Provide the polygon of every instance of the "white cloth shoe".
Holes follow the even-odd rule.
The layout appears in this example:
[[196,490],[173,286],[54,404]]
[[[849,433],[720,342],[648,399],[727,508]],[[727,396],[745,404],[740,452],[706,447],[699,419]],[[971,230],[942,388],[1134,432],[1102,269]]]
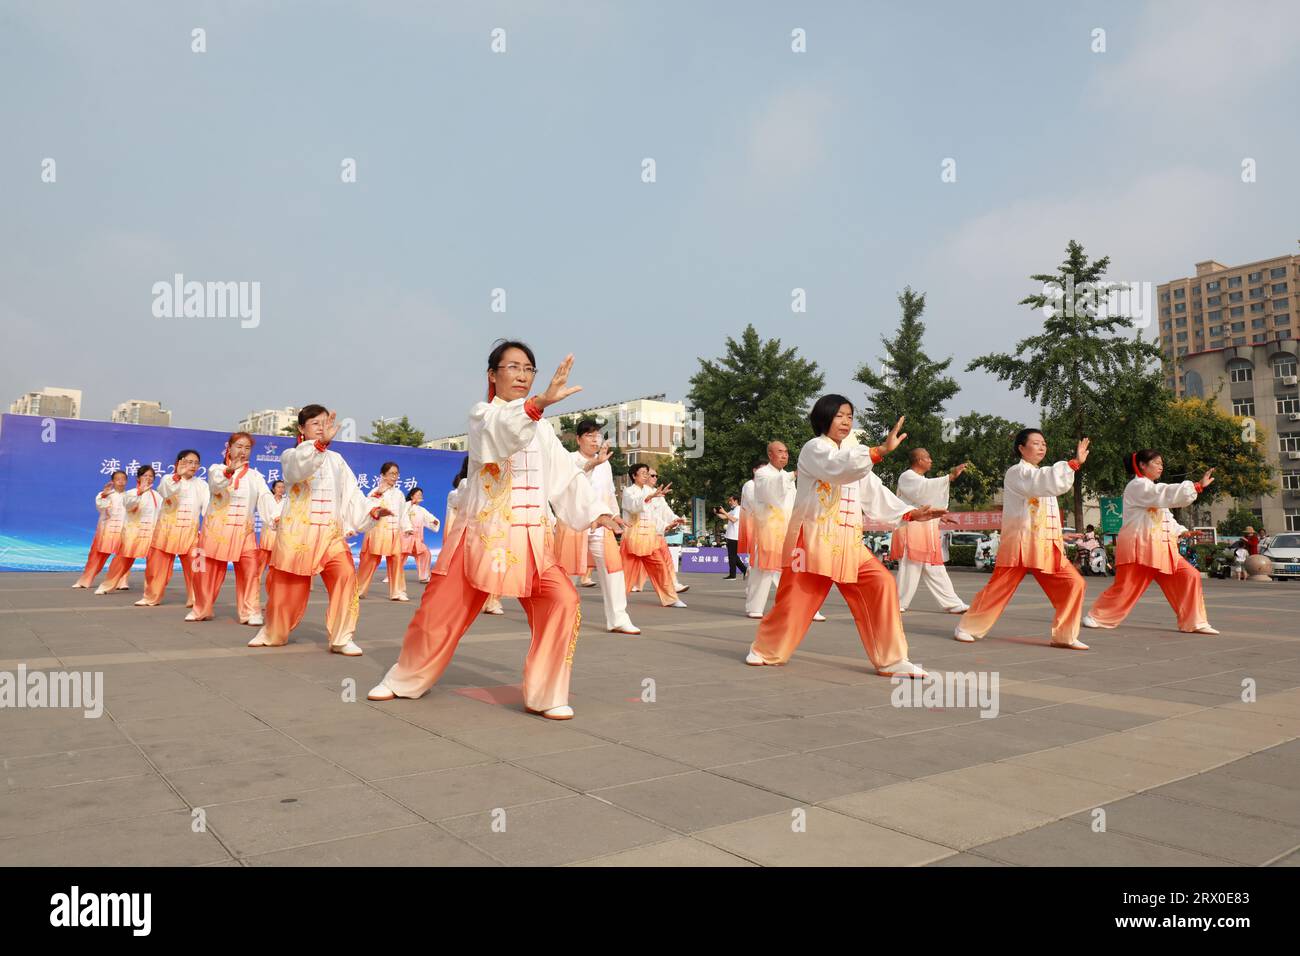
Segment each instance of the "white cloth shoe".
[[756,666],[762,666],[768,663],[751,649],[745,659],[746,664]]
[[1083,626],[1092,629],[1114,629],[1115,625],[1111,625],[1103,624],[1095,619],[1092,615],[1085,615],[1081,622]]
[[391,600],[401,602],[409,602],[409,598],[407,594],[401,593],[391,599]]
[[504,612],[503,608],[498,607],[491,609],[485,609],[483,613],[495,615],[502,615]]
[[747,617],[754,619],[759,619],[763,618],[764,614],[760,612],[747,612]]
[[962,604],[952,608],[945,608],[946,613],[955,614],[963,614],[971,608],[968,604]]
[[395,693],[381,682],[370,690],[367,695],[367,699],[373,701],[388,701],[396,698]]
[[194,611],[191,611],[185,616],[184,620],[187,622],[194,622],[199,620],[199,619]]
[[262,613],[253,613],[245,623],[251,626],[256,626],[261,627],[264,623],[264,619]]
[[954,639],[960,642],[969,643],[976,642],[977,638],[965,631],[959,626],[955,628],[954,635]]
[[135,606],[153,606],[143,598],[135,602],[134,601]]
[[337,653],[346,656],[362,656],[364,652],[361,648],[350,640],[342,645],[330,645],[330,652]]
[[106,588],[101,585],[93,592],[96,595],[101,595],[109,593],[109,589]]
[[74,589],[82,589],[87,588],[90,586],[78,583],[74,583],[71,587]]
[[631,624],[625,624],[607,629],[611,633],[618,633],[630,635],[638,635],[642,632],[639,628]]
[[815,622],[823,622],[828,619],[819,611],[815,613],[812,619]]
[[668,607],[677,608],[685,608],[688,606],[680,600],[677,601]]
[[529,710],[530,713],[539,714],[546,718],[556,720],[565,720],[573,718],[574,714],[573,707],[566,705],[562,705],[541,711]]
[[877,673],[885,677],[924,678],[926,674],[922,668],[906,659],[903,659],[895,663],[878,669]]
[[246,646],[251,647],[266,647],[271,646],[264,638],[262,631],[259,631],[252,640],[249,641]]
[[681,593],[685,592],[689,590],[691,586],[688,584],[682,584],[676,587],[676,592]]
[[1221,632],[1214,628],[1208,623],[1208,622],[1204,622],[1196,627],[1193,633],[1200,633],[1212,635],[1217,635]]
[[1050,642],[1050,646],[1064,649],[1081,650],[1086,650],[1090,647],[1077,639],[1071,642],[1067,643]]

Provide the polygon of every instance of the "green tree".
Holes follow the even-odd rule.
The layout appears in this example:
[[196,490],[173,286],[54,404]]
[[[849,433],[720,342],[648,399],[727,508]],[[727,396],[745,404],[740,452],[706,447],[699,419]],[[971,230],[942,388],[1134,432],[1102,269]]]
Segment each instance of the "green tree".
[[407,416],[402,416],[400,420],[392,421],[376,420],[372,422],[372,434],[362,440],[372,443],[418,447],[426,441],[423,431],[415,428],[409,423]]
[[969,466],[950,487],[950,504],[964,506],[974,511],[988,508],[1001,490],[1006,469],[1014,462],[1013,439],[1023,425],[997,416],[973,412],[957,418],[952,426],[953,439],[942,446],[942,459],[936,459],[936,469],[948,469],[963,462],[969,462]]
[[1244,507],[1238,506],[1233,508],[1217,526],[1218,534],[1234,539],[1244,534],[1246,527],[1257,527],[1258,520],[1252,511]]
[[909,285],[897,298],[902,311],[901,320],[893,339],[881,338],[886,354],[882,359],[879,373],[864,363],[856,372],[854,380],[867,386],[867,398],[858,412],[858,423],[863,427],[862,440],[873,445],[880,442],[901,416],[906,415],[904,430],[908,436],[906,446],[876,465],[875,470],[885,484],[893,487],[899,474],[908,467],[907,450],[925,447],[938,463],[944,441],[944,404],[961,390],[956,381],[944,373],[952,362],[951,357],[940,361],[932,360],[921,346],[926,326],[920,319],[925,307],[925,294],[913,291]]
[[[1161,354],[1157,346],[1119,334],[1135,324],[1131,317],[1111,314],[1102,306],[1111,285],[1104,277],[1110,263],[1109,256],[1090,261],[1081,244],[1071,239],[1057,272],[1030,276],[1044,288],[1019,302],[1035,310],[1049,311],[1041,332],[1018,341],[1013,353],[991,353],[972,360],[966,370],[982,369],[1019,389],[1044,411],[1044,420],[1052,420],[1055,432],[1066,440],[1057,453],[1071,457],[1076,443],[1100,428],[1117,413],[1111,393],[1113,385],[1145,362],[1159,363]],[[1073,497],[1074,526],[1082,527],[1084,467],[1075,473]]]
[[825,384],[816,363],[799,357],[797,348],[783,348],[780,339],[762,340],[752,325],[747,325],[739,339],[726,338],[724,354],[716,359],[698,359],[700,369],[691,377],[687,403],[703,416],[703,453],[689,459],[682,452],[659,463],[660,484],[673,483],[670,502],[680,514],[693,495],[706,497],[708,513],[725,502],[725,495],[738,492],[751,475],[751,461],[764,455],[767,443],[777,439],[789,446],[793,458],[812,435],[806,417],[809,406]]

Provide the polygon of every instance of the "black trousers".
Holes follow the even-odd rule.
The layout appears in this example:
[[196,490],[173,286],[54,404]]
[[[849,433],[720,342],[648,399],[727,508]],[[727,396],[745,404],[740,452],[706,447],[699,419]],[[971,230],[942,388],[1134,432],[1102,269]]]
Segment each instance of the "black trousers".
[[739,559],[737,547],[738,543],[737,539],[726,538],[726,544],[728,555],[728,577],[734,578],[738,570],[744,576],[747,572],[746,565]]

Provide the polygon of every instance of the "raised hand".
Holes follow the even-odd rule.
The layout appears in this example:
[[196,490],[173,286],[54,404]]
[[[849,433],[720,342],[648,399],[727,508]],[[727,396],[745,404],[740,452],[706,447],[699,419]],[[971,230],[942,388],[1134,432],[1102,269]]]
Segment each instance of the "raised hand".
[[1084,437],[1078,444],[1076,451],[1075,459],[1079,464],[1083,464],[1088,457],[1090,440],[1088,437]]
[[323,441],[327,444],[331,442],[337,433],[340,427],[336,420],[336,410],[330,410],[328,414],[328,418],[324,428],[324,437]]
[[104,485],[101,494],[106,494],[110,492],[115,489],[111,481]]
[[604,440],[596,457],[596,463],[600,464],[610,459],[612,455],[612,450],[608,440]]
[[963,462],[951,470],[949,474],[950,479],[954,480],[961,475],[968,466],[970,462]]
[[907,433],[899,433],[905,419],[905,416],[901,416],[891,430],[882,445],[885,453],[891,452],[898,447],[907,436]]
[[1213,473],[1216,469],[1211,466],[1204,474],[1199,482],[1202,488],[1206,487],[1214,481]]
[[909,520],[914,521],[927,521],[941,518],[948,513],[943,509],[935,509],[929,506],[916,509],[909,513]]
[[568,386],[567,381],[575,358],[571,352],[560,364],[555,373],[548,388],[539,396],[534,399],[535,404],[544,409],[582,390],[582,386]]
[[605,528],[620,534],[627,530],[627,525],[620,517],[611,515],[600,515],[592,524],[591,528],[600,527]]

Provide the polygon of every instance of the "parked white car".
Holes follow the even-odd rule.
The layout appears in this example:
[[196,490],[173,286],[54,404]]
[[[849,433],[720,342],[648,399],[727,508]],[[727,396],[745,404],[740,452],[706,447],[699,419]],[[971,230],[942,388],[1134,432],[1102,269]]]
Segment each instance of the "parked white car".
[[1271,560],[1273,564],[1273,578],[1277,580],[1300,578],[1300,533],[1281,533],[1272,537],[1265,548],[1262,548],[1260,553]]

